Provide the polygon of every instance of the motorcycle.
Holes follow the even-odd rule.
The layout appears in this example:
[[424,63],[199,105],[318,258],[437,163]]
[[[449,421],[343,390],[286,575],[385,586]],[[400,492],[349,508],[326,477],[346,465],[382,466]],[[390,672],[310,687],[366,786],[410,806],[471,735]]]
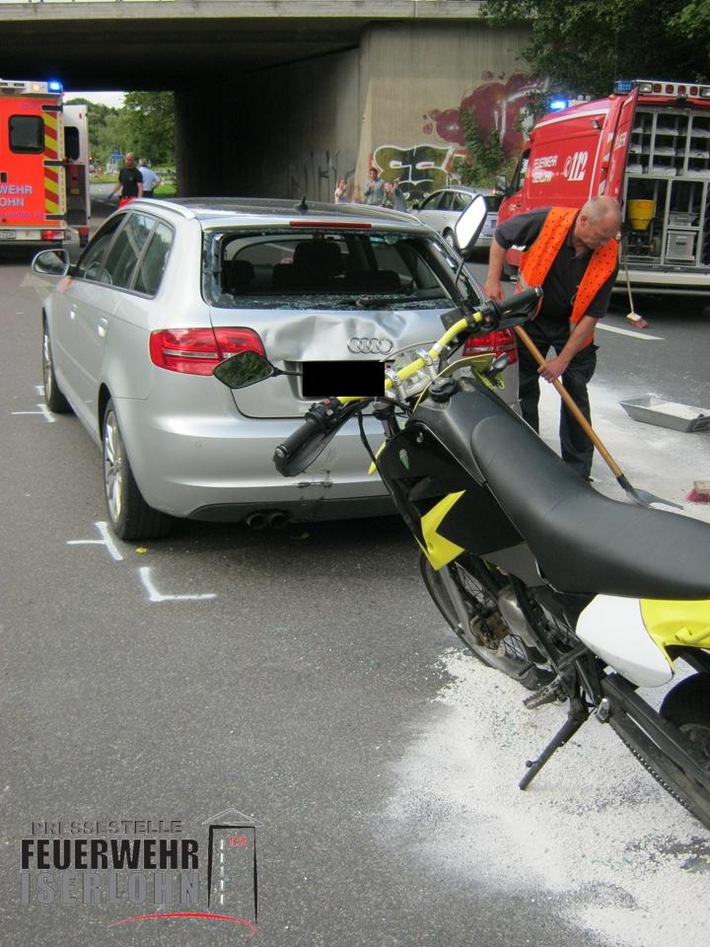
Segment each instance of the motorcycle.
[[[379,390],[325,399],[309,407],[303,424],[274,452],[275,467],[285,476],[296,476],[315,460],[343,425],[356,418],[365,449],[421,550],[421,575],[427,590],[446,622],[478,660],[518,681],[529,692],[523,703],[531,710],[551,702],[565,702],[568,711],[563,725],[527,768],[519,784],[525,790],[547,762],[591,717],[609,725],[658,782],[710,830],[710,525],[676,513],[635,505],[602,495],[561,460],[496,392],[506,359],[483,355],[457,357],[466,340],[478,332],[521,325],[540,302],[541,289],[533,286],[501,304],[488,300],[475,311],[461,298],[460,308],[443,319],[447,327],[434,346],[400,369],[383,365]],[[282,370],[250,351],[223,361],[214,374],[232,389],[265,381]],[[375,452],[365,433],[363,415],[371,412],[382,425],[385,443]],[[642,692],[663,687],[666,692],[657,710]]]

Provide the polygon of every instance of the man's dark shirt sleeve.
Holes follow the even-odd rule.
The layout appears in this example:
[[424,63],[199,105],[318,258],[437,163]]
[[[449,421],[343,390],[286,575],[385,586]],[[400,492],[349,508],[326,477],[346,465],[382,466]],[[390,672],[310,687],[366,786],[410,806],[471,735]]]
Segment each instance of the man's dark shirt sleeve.
[[539,235],[545,220],[551,208],[545,207],[513,216],[497,226],[495,233],[496,242],[502,247],[507,250],[514,246],[528,249],[535,241]]

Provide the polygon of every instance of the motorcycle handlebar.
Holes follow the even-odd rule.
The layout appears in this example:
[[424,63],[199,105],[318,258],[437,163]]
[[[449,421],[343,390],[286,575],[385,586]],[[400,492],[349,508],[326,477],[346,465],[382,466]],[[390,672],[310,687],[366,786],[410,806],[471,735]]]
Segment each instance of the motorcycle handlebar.
[[280,473],[284,474],[287,467],[294,454],[311,440],[314,436],[322,431],[320,425],[311,418],[308,418],[282,443],[277,446],[274,453],[274,462]]
[[497,327],[502,320],[512,317],[524,315],[527,319],[529,312],[542,300],[543,292],[541,286],[532,286],[514,294],[501,302],[488,299],[480,309],[485,319],[493,319]]
[[273,458],[277,470],[284,476],[294,476],[303,471],[320,453],[347,418],[345,407],[336,399],[329,399],[313,404],[306,414],[304,422],[282,443],[276,447]]
[[[282,443],[276,447],[273,458],[277,470],[284,476],[294,476],[300,473],[313,462],[348,418],[372,399],[355,399],[355,403],[349,405],[336,398],[329,398],[319,403],[313,404],[306,414],[304,422]],[[488,299],[476,313],[463,317],[461,322],[451,327],[434,346],[429,355],[440,354],[450,339],[467,324],[471,326],[477,325],[483,332],[498,327],[504,319],[521,315],[527,318],[529,313],[542,297],[542,289],[536,286],[523,290],[501,303]],[[399,371],[399,379],[404,380],[412,376],[425,362],[421,357]]]

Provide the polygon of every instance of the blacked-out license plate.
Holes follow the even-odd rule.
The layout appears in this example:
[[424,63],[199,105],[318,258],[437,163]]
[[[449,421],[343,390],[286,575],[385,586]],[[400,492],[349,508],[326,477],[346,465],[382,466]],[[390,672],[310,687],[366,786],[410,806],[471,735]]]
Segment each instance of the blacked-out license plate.
[[380,361],[311,361],[303,363],[302,396],[307,399],[320,399],[331,396],[340,397],[367,397],[384,395],[385,373],[385,363]]

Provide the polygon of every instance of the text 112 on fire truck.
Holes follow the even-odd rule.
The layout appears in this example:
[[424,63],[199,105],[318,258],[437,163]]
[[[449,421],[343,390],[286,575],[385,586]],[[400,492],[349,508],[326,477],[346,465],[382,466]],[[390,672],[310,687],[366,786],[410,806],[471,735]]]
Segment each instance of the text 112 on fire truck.
[[[623,289],[627,279],[635,291],[659,294],[710,296],[710,84],[644,80],[618,81],[613,94],[604,99],[583,102],[542,117],[532,128],[512,182],[498,181],[506,196],[499,209],[499,222],[519,213],[547,206],[581,207],[588,198],[605,193],[623,204],[624,222],[618,290]],[[519,264],[519,250],[508,252],[506,271],[510,274]]]

